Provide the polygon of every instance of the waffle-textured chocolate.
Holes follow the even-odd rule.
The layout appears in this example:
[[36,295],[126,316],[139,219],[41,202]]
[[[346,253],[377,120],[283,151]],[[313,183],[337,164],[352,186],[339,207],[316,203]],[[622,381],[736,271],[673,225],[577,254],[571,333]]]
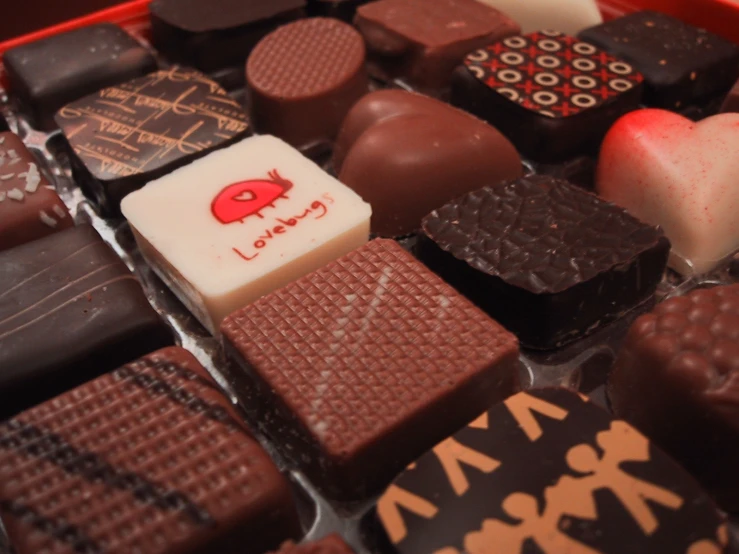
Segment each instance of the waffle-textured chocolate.
[[353,104],[368,91],[369,84],[365,66],[365,46],[361,35],[349,25],[338,20],[329,18],[312,18],[287,24],[266,36],[252,51],[246,64],[246,77],[250,100],[251,118],[256,130],[261,133],[274,135],[297,147],[333,141],[345,116]]
[[491,187],[486,187],[450,202],[424,218],[418,252],[424,262],[518,336],[524,346],[541,349],[553,348],[583,336],[646,300],[654,291],[665,269],[670,243],[659,229],[640,222],[625,211],[569,183],[546,176],[532,176]]
[[343,540],[339,535],[334,534],[325,537],[317,541],[309,543],[297,544],[291,541],[285,543],[276,551],[272,554],[354,554],[354,552]]
[[321,490],[332,497],[348,500],[362,499],[385,485],[413,459],[486,409],[492,402],[512,394],[518,382],[517,339],[438,278],[393,241],[378,239],[231,315],[221,326],[228,353],[241,364],[254,397],[250,401],[266,431]]
[[245,427],[203,367],[186,350],[174,347],[153,353],[0,424],[0,513],[17,554],[52,552],[59,554],[170,554],[241,553],[260,554],[299,532],[289,484]]
[[739,284],[692,291],[688,296],[672,298],[662,303],[651,313],[640,317],[632,326],[609,379],[608,392],[615,414],[631,422],[671,454],[696,475],[715,495],[724,508],[731,511],[739,510],[739,366]]

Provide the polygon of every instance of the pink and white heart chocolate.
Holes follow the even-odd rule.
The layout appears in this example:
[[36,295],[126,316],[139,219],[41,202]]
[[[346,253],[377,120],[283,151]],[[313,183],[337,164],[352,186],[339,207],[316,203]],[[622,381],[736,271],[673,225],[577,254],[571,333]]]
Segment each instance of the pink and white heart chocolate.
[[622,206],[642,221],[661,226],[672,243],[670,266],[684,275],[706,273],[739,248],[739,114],[720,114],[696,123],[675,113],[651,108],[633,112],[622,117],[607,134],[601,149],[596,182],[597,191],[604,198]]

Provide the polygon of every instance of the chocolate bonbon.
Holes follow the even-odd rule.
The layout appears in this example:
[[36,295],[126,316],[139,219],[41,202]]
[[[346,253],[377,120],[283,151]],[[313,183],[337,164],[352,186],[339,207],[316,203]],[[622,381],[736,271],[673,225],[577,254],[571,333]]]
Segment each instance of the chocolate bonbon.
[[630,64],[606,54],[594,46],[555,31],[541,31],[526,35],[510,37],[469,54],[454,75],[452,86],[452,103],[491,123],[513,142],[521,153],[538,162],[556,162],[587,153],[595,153],[608,128],[623,114],[638,107],[642,91],[642,77]]
[[153,41],[156,48],[172,60],[196,67],[203,71],[211,71],[243,63],[251,49],[262,37],[278,26],[302,17],[306,0],[213,0],[204,3],[200,0],[153,0],[150,7]]
[[148,355],[5,422],[0,427],[0,513],[17,554],[59,553],[160,554],[186,553],[259,554],[300,533],[289,484],[253,437],[205,370],[188,351],[172,347]]
[[333,142],[344,118],[353,104],[368,91],[369,84],[365,66],[365,47],[361,35],[348,24],[329,18],[312,18],[294,22],[279,28],[260,41],[249,56],[246,67],[246,73],[251,119],[257,132],[276,136],[297,147]]
[[56,35],[11,49],[2,56],[11,90],[22,111],[36,128],[50,130],[55,128],[54,115],[57,110],[66,104],[102,88],[146,74],[157,69],[156,61],[150,52],[115,24],[103,23]]
[[0,253],[0,353],[0,393],[3,399],[0,409],[0,418],[50,397],[154,349],[171,343],[171,333],[148,303],[140,285],[122,261],[89,225],[80,225]]
[[735,113],[739,113],[739,80],[737,82],[725,98],[720,110],[722,113],[731,112]]
[[608,413],[570,390],[553,389],[533,389],[513,396],[432,449],[402,473],[377,502],[377,519],[398,554],[478,554],[530,552],[593,554],[618,554],[626,552],[728,553],[728,531],[726,523],[704,491],[684,470],[629,424],[612,418]]
[[45,236],[72,226],[74,223],[66,207],[55,191],[53,187],[39,169],[37,162],[18,136],[9,132],[1,132],[0,137],[0,250],[4,250]]
[[585,28],[600,24],[603,20],[597,2],[593,0],[568,0],[553,2],[546,0],[527,0],[523,3],[519,0],[477,0],[487,5],[502,11],[522,26],[522,33],[528,33],[546,29],[554,30],[573,35]]
[[517,384],[518,351],[516,338],[449,287],[392,240],[377,239],[226,318],[222,326],[227,352],[244,369],[244,380],[254,397],[249,403],[267,432],[322,491],[333,497],[346,500],[361,500],[389,483],[396,473],[428,448],[484,411],[490,403],[512,394]]
[[739,478],[735,469],[739,466],[739,349],[736,342],[739,337],[739,284],[692,291],[688,296],[672,298],[658,305],[654,312],[639,318],[631,328],[608,381],[608,393],[615,414],[629,421],[677,459],[711,490],[726,510],[736,512],[739,508]]
[[739,230],[736,226],[736,206],[739,201],[739,191],[734,185],[739,167],[739,114],[721,114],[695,123],[682,116],[663,110],[650,109],[636,111],[621,118],[609,132],[601,149],[596,178],[597,191],[604,198],[622,206],[639,219],[662,227],[672,243],[671,267],[684,274],[699,274],[710,270],[739,247]]
[[310,543],[296,544],[290,541],[282,545],[280,549],[272,554],[354,554],[354,551],[343,541],[339,535],[334,534],[326,537],[318,541]]
[[470,51],[520,31],[519,25],[500,11],[473,0],[379,0],[362,6],[358,9],[354,22],[366,41],[369,55],[370,69],[376,77],[386,80],[402,77],[415,87],[426,92],[439,92],[448,87],[452,71]]
[[246,139],[226,149],[215,152],[148,185],[124,199],[121,209],[134,231],[140,249],[151,266],[206,328],[215,333],[224,316],[365,243],[368,238],[371,209],[360,197],[290,146],[273,136],[259,136]]
[[230,98],[215,82],[197,71],[175,66],[98,92],[63,107],[55,117],[68,143],[74,175],[87,194],[106,212],[115,213],[123,197],[147,183],[217,148],[224,147],[246,136],[249,131],[246,115],[238,103]]
[[660,280],[666,264],[670,244],[659,229],[640,222],[625,211],[571,184],[546,176],[532,176],[484,188],[452,201],[424,218],[417,252],[425,263],[518,336],[523,345],[538,349],[551,349],[572,341],[621,316],[650,297]]
[[336,143],[333,160],[339,178],[373,206],[372,231],[386,237],[405,235],[417,230],[424,215],[455,197],[483,186],[518,177],[522,174],[521,160],[515,148],[496,129],[465,113],[437,100],[405,91],[388,90],[371,93],[358,102],[348,114]]
[[644,100],[647,105],[673,109],[709,100],[726,92],[739,76],[739,46],[703,29],[699,29],[668,15],[650,11],[643,11],[624,16],[581,32],[579,37],[627,61],[643,74],[645,81],[645,91]]

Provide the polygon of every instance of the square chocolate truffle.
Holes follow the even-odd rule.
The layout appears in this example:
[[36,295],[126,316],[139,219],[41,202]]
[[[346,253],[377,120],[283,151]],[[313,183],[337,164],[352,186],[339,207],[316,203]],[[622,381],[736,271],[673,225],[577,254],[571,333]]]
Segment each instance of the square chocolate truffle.
[[726,519],[718,513],[715,505],[689,474],[638,431],[572,391],[552,388],[524,391],[499,404],[450,438],[443,440],[403,472],[377,501],[376,522],[398,554],[472,554],[542,552],[553,554],[698,553],[729,554]]
[[545,350],[555,348],[584,336],[649,299],[661,279],[671,245],[660,229],[641,222],[623,210],[572,184],[547,176],[532,176],[475,191],[448,203],[424,218],[418,246],[419,257],[431,268],[515,334],[526,347]]
[[195,70],[175,66],[97,92],[67,105],[57,113],[56,120],[66,139],[74,176],[85,192],[106,213],[116,213],[123,197],[147,183],[218,148],[232,144],[248,134],[247,117],[239,104],[228,96],[217,83]]
[[174,347],[155,352],[0,424],[0,513],[16,554],[60,553],[153,554],[259,554],[300,533],[289,484],[249,432],[206,371],[188,351]]
[[0,250],[11,248],[75,225],[66,207],[50,183],[40,171],[35,159],[18,136],[9,132],[2,132],[0,136]]
[[538,162],[558,162],[583,154],[596,153],[599,145],[609,128],[621,115],[638,107],[642,92],[642,76],[629,64],[605,53],[592,45],[555,31],[541,31],[496,42],[467,55],[463,65],[455,71],[452,86],[452,103],[489,122],[509,138],[522,154]]
[[644,76],[645,84],[644,100],[647,105],[672,109],[703,103],[728,91],[739,75],[739,47],[725,39],[708,31],[696,27],[665,14],[649,11],[640,11],[582,31],[579,38],[595,45],[632,64]]
[[343,500],[362,500],[388,484],[397,473],[431,446],[483,412],[492,403],[514,393],[519,372],[517,339],[460,295],[390,239],[377,239],[307,276],[230,315],[221,326],[227,351],[243,370],[242,383],[267,434],[284,447],[283,452],[328,496]]
[[114,252],[90,225],[80,225],[0,253],[0,347],[0,418],[5,417],[127,362],[154,349],[172,343],[170,331],[149,304],[137,280]]
[[696,290],[685,296],[672,298],[658,305],[652,313],[640,317],[631,328],[609,378],[608,393],[614,412],[640,429],[696,476],[715,496],[724,509],[731,512],[739,511],[739,366],[739,284]]
[[11,49],[4,54],[3,59],[12,94],[19,103],[21,110],[35,128],[49,131],[55,128],[54,115],[57,110],[66,104],[100,89],[155,71],[157,65],[153,55],[118,26],[108,23],[101,23],[56,35]]
[[384,80],[403,78],[411,85],[425,92],[438,93],[447,88],[453,71],[469,52],[490,43],[520,32],[520,26],[507,16],[494,8],[473,0],[378,0],[359,7],[354,22],[364,37],[367,46],[371,72],[377,77]]

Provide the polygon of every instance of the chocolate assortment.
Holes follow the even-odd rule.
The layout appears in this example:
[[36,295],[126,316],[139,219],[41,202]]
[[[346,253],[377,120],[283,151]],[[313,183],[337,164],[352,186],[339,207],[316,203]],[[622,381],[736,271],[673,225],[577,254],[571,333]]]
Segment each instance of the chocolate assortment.
[[737,201],[739,45],[685,23],[695,14],[639,12],[617,17],[609,1],[409,0],[143,0],[0,45],[0,295],[0,551],[18,554],[511,554],[620,553],[734,554],[739,547],[738,442],[739,295]]

